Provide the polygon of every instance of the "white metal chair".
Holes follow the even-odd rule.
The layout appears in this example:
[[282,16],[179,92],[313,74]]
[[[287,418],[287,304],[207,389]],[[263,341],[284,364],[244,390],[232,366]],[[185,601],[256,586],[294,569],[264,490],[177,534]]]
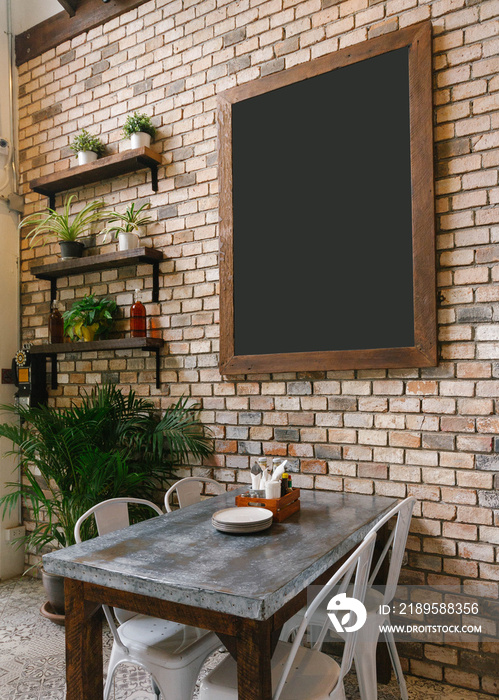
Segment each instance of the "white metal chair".
[[[315,598],[306,611],[293,643],[279,641],[272,659],[272,682],[273,700],[345,700],[343,679],[351,666],[357,635],[356,630],[347,634],[341,665],[317,648],[308,649],[300,645],[309,622],[320,604],[329,600],[331,592],[344,594],[353,579],[353,597],[360,602],[364,600],[376,536],[373,534],[364,540],[356,550],[338,570]],[[238,695],[237,680],[237,664],[229,655],[201,681],[199,700],[237,700]]]
[[196,476],[194,477],[187,477],[180,480],[173,485],[166,493],[164,499],[165,508],[167,512],[172,512],[171,499],[174,492],[176,492],[178,503],[180,508],[186,507],[194,504],[200,502],[201,498],[202,483],[209,483],[215,485],[221,491],[220,485],[216,480],[206,477]]
[[[380,612],[380,606],[386,605],[387,610],[395,595],[406,545],[415,499],[411,496],[399,503],[373,527],[368,536],[376,533],[393,517],[398,518],[378,559],[369,580],[366,596],[367,621],[359,632],[354,659],[359,685],[361,700],[377,700],[376,650],[381,626],[389,622],[389,614]],[[403,700],[408,700],[407,688],[392,632],[384,632],[390,658]],[[375,578],[390,550],[391,553],[386,585],[383,593],[373,587]],[[304,608],[283,626],[280,638],[288,640],[304,618]],[[321,605],[309,622],[311,628],[322,629],[327,616],[326,605]],[[334,637],[334,632],[329,630]]]
[[[220,641],[212,632],[116,608],[113,609],[117,619],[121,623],[118,628],[108,606],[102,606],[113,636],[113,644],[104,691],[104,700],[108,700],[115,671],[118,665],[128,662],[139,666],[150,674],[154,691],[157,697],[161,694],[165,700],[191,700],[199,672],[206,658],[220,646]],[[77,543],[81,542],[81,527],[84,521],[93,514],[99,535],[103,535],[128,526],[129,522],[128,504],[139,504],[150,507],[159,515],[163,515],[162,510],[152,502],[136,498],[114,498],[100,503],[86,511],[75,524],[75,539]]]

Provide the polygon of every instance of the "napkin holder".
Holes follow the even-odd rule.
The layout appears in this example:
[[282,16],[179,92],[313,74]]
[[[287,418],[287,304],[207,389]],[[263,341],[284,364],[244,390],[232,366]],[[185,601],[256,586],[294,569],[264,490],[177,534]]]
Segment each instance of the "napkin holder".
[[293,488],[290,492],[277,499],[268,499],[261,497],[251,496],[248,494],[237,495],[235,499],[236,506],[246,507],[248,506],[265,507],[273,512],[273,522],[281,522],[300,510],[300,488]]

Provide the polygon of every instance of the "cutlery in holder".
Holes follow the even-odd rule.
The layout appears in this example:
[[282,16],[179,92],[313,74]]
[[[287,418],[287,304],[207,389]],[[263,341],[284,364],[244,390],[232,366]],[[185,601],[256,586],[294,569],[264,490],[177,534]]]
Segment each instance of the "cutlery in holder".
[[274,499],[268,499],[260,497],[254,497],[247,494],[238,495],[235,499],[236,506],[246,507],[251,506],[263,507],[273,511],[273,522],[282,522],[296,512],[300,510],[300,488],[294,488],[289,492],[280,498]]

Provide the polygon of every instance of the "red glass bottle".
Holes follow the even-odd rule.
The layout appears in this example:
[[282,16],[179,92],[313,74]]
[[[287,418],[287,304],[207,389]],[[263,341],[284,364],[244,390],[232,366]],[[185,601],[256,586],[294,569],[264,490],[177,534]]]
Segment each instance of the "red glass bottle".
[[131,308],[130,315],[130,319],[131,337],[146,337],[146,309],[139,299],[139,290],[135,290],[134,299],[134,303]]
[[48,322],[49,333],[50,341],[52,344],[64,342],[64,324],[62,316],[58,308],[57,301],[53,300]]

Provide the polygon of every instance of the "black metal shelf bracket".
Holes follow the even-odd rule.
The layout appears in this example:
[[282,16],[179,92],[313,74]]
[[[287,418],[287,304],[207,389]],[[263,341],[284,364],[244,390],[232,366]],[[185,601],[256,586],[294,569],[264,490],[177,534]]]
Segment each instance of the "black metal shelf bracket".
[[147,352],[151,352],[155,353],[156,377],[156,388],[159,389],[161,388],[160,375],[160,353],[159,355],[160,347],[145,347],[141,349]]
[[152,280],[153,284],[152,293],[152,301],[156,304],[159,300],[159,261],[157,260],[152,263]]
[[152,190],[157,193],[158,189],[158,165],[155,163],[151,163],[147,160],[140,157],[137,157],[137,162],[141,163],[145,167],[150,169],[151,174],[151,178]]
[[57,358],[57,354],[49,354],[51,361],[51,386],[52,390],[58,389],[58,373]]
[[156,165],[151,165],[150,168],[151,172],[152,188],[154,192],[158,192],[158,166]]

